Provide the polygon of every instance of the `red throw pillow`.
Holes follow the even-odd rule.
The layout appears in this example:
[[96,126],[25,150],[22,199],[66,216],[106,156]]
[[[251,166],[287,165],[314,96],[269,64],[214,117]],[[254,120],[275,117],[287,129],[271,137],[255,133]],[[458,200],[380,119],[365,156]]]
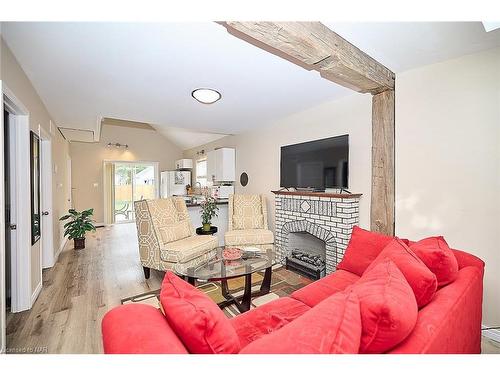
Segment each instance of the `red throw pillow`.
[[367,268],[385,247],[393,238],[382,234],[365,230],[357,226],[354,226],[352,232],[350,240],[347,247],[342,261],[338,264],[337,269],[342,269],[356,274],[360,277]]
[[362,331],[360,347],[360,353],[384,353],[403,341],[413,330],[417,321],[418,309],[415,297],[411,288],[402,273],[394,263],[388,259],[376,265],[362,276],[351,288],[359,297],[362,326]]
[[196,354],[205,354],[220,353],[225,354],[238,353],[240,349],[240,342],[235,330],[226,316],[213,300],[193,286],[178,277],[168,270],[163,281],[160,296],[160,301],[169,324],[190,352]]
[[403,274],[414,293],[419,309],[429,303],[433,297],[437,289],[437,282],[436,277],[429,269],[407,245],[400,238],[395,238],[387,245],[367,269],[364,273],[368,272],[378,264],[382,262],[386,259],[392,260]]
[[441,235],[437,237],[431,237],[423,239],[415,243],[411,244],[410,248],[436,276],[439,287],[443,286],[452,282],[458,277],[458,264],[457,259],[445,240]]
[[329,354],[333,353],[342,354],[357,354],[360,345],[361,325],[359,300],[356,293],[346,293],[337,293],[323,301],[287,325],[272,333],[268,334],[246,346],[240,353],[253,354]]

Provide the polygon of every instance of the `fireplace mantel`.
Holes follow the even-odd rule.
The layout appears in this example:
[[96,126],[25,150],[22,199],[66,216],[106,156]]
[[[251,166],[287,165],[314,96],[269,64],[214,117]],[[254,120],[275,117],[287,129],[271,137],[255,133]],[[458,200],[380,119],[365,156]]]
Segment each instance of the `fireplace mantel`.
[[340,193],[318,192],[298,191],[276,190],[271,192],[277,195],[286,195],[309,196],[321,197],[332,198],[344,198],[348,199],[353,198],[359,198],[363,195],[360,193],[353,194],[349,193]]

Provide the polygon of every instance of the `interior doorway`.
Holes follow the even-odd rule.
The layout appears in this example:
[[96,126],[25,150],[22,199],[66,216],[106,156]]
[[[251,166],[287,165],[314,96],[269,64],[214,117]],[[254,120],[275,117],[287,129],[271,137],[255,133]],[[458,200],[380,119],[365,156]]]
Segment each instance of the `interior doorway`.
[[105,181],[104,185],[105,195],[105,218],[106,224],[122,223],[133,222],[135,219],[134,206],[134,201],[145,199],[153,199],[159,197],[159,171],[157,162],[137,162],[107,161],[104,165]]
[[[1,197],[7,196],[7,200],[3,201],[2,220],[2,247],[8,247],[8,264],[5,264],[2,276],[2,286],[7,283],[6,274],[8,274],[8,289],[10,308],[11,313],[30,309],[33,301],[32,276],[32,266],[33,248],[31,242],[31,216],[30,151],[30,135],[29,112],[8,88],[2,84],[2,129],[2,157],[8,162],[2,163],[3,170],[7,175],[2,174],[3,185]],[[2,312],[5,313],[6,296],[3,296]]]
[[14,249],[15,247],[15,224],[10,224],[16,219],[10,216],[15,213],[15,209],[11,205],[15,202],[11,202],[11,192],[12,188],[11,183],[11,159],[11,144],[14,146],[16,142],[10,143],[14,135],[10,128],[9,121],[10,113],[4,109],[3,112],[3,144],[4,152],[3,156],[4,160],[4,192],[5,212],[4,216],[5,234],[4,248],[5,254],[5,271],[4,275],[5,279],[4,283],[5,287],[5,304],[4,308],[9,312],[11,305],[11,277],[12,273],[11,268],[11,256],[12,242],[14,242]]

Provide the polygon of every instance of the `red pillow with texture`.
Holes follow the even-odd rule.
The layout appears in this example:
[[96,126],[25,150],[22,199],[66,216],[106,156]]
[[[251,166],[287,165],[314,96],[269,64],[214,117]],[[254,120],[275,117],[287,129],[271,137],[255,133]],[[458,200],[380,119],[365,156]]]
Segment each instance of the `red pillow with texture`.
[[357,226],[354,226],[352,232],[351,237],[342,260],[338,265],[337,268],[354,273],[361,276],[367,268],[385,247],[394,238],[382,234],[365,230]]
[[323,301],[284,327],[259,339],[254,341],[244,348],[240,353],[251,354],[357,354],[360,345],[361,329],[360,307],[357,295],[352,293],[337,293]]
[[362,276],[351,288],[358,296],[360,303],[360,307],[362,326],[360,353],[384,353],[403,341],[413,330],[417,321],[418,309],[415,297],[411,288],[402,273],[394,263],[388,259],[376,265]]
[[161,290],[160,299],[167,321],[190,352],[196,354],[227,354],[238,353],[240,349],[240,342],[235,330],[228,319],[214,301],[196,288],[178,277],[168,270],[163,281]]
[[442,235],[437,237],[431,237],[423,239],[415,243],[411,244],[410,248],[436,276],[439,287],[443,286],[452,282],[458,277],[458,262],[453,252],[449,247]]
[[398,238],[394,238],[382,251],[367,269],[364,273],[368,272],[378,264],[382,262],[386,259],[392,260],[403,274],[412,289],[416,299],[418,307],[420,308],[428,304],[432,299],[437,289],[437,282],[436,277],[429,269],[407,245],[403,241]]

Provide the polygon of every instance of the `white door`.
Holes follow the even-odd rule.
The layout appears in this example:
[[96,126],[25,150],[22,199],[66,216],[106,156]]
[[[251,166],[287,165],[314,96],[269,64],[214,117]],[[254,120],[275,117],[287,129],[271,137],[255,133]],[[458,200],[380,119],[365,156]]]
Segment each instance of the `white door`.
[[56,261],[54,257],[56,253],[53,240],[53,220],[52,197],[52,145],[49,134],[43,131],[42,130],[41,139],[41,215],[41,227],[42,233],[41,237],[42,255],[42,267],[47,268],[52,267]]

